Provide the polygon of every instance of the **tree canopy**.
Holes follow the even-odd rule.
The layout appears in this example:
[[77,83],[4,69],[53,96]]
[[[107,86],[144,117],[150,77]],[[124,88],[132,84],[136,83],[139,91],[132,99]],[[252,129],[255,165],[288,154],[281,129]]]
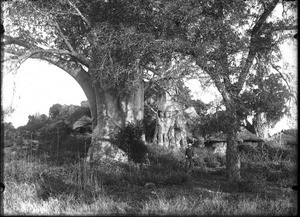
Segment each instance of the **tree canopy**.
[[[2,1],[2,10],[4,17],[5,34],[2,43],[5,47],[5,57],[15,69],[28,58],[35,58],[47,61],[63,69],[71,75],[80,83],[86,94],[90,104],[93,119],[102,123],[104,128],[108,126],[107,118],[113,121],[111,114],[121,121],[119,107],[116,103],[121,96],[128,95],[140,86],[141,81],[151,84],[174,78],[178,80],[191,77],[201,79],[205,73],[221,94],[226,108],[226,114],[229,125],[226,129],[228,136],[228,150],[227,154],[229,177],[239,178],[233,173],[238,171],[237,138],[240,113],[244,113],[242,105],[268,112],[270,120],[276,119],[281,116],[285,109],[283,99],[289,96],[281,80],[286,80],[279,63],[282,57],[279,44],[293,37],[297,29],[296,2],[274,0],[160,0],[44,0]],[[265,98],[271,99],[269,104],[265,104]],[[271,88],[275,90],[272,94],[268,93]],[[274,108],[282,106],[279,110]]]

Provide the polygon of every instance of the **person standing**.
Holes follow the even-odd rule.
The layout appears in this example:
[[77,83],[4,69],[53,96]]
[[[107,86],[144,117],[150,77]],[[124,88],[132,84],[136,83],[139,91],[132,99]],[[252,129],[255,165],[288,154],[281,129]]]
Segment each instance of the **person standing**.
[[189,170],[193,171],[193,164],[194,152],[194,148],[193,148],[191,143],[188,143],[188,146],[185,152],[186,162],[186,168],[187,172]]

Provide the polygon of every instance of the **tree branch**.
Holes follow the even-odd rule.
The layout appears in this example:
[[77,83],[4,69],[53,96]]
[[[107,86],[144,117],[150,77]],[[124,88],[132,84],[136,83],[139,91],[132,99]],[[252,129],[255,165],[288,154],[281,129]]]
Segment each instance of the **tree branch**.
[[251,33],[251,37],[250,41],[249,50],[246,60],[239,76],[239,78],[235,86],[236,86],[236,92],[239,93],[242,89],[246,79],[248,73],[252,65],[254,58],[256,54],[256,41],[258,34],[269,15],[270,15],[276,6],[278,4],[279,0],[273,0],[270,4],[266,5],[264,11],[252,29]]
[[71,45],[66,37],[63,33],[62,30],[57,22],[56,21],[55,26],[57,29],[59,34],[62,38],[69,50],[73,53],[75,53],[75,51],[73,47]]
[[41,48],[35,45],[22,40],[19,38],[14,38],[10,36],[6,35],[4,35],[3,41],[1,43],[2,47],[3,47],[7,45],[11,45],[13,44],[18,45],[20,46],[28,49],[37,48],[41,49]]
[[288,26],[282,26],[284,27],[276,26],[272,27],[268,30],[274,31],[272,32],[281,31],[287,31],[298,30],[298,25],[292,25]]
[[149,107],[151,111],[153,111],[157,116],[157,113],[152,107],[145,103],[145,106]]
[[288,88],[290,92],[291,94],[292,92],[291,88],[287,80],[280,71],[279,72],[278,66],[274,65],[276,64],[271,64],[272,68],[276,70],[280,75],[285,82],[288,87]]
[[22,62],[26,60],[26,59],[23,58],[28,58],[37,53],[52,53],[69,55],[75,57],[79,62],[88,67],[89,67],[90,61],[85,57],[78,53],[74,52],[67,51],[63,50],[55,49],[43,49],[34,44],[30,43],[29,43],[18,38],[14,38],[10,36],[5,35],[2,44],[4,46],[15,44],[23,47],[29,49],[29,52],[26,54],[22,54],[20,61]]
[[69,5],[73,7],[81,18],[82,18],[85,23],[87,24],[89,30],[90,29],[92,28],[90,21],[81,13],[81,12],[78,8],[78,6],[77,8],[75,4],[74,4],[69,0],[68,1]]

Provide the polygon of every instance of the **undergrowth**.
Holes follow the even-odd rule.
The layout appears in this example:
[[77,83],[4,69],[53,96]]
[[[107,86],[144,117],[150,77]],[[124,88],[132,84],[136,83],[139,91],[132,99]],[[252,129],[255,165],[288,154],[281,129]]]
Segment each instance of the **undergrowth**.
[[[294,150],[290,150],[289,154],[283,155],[278,152],[271,157],[258,151],[256,154],[241,153],[242,171],[242,180],[233,187],[226,183],[224,161],[208,152],[198,150],[196,171],[192,174],[185,171],[184,165],[185,159],[183,150],[168,150],[162,147],[158,147],[148,144],[147,149],[149,155],[150,165],[135,162],[121,163],[107,161],[90,165],[78,156],[77,160],[65,158],[63,162],[51,158],[46,154],[37,154],[30,151],[14,154],[6,153],[4,164],[4,181],[6,188],[4,195],[4,211],[6,215],[122,215],[132,214],[137,215],[297,215],[297,196],[289,187],[297,183],[296,176],[296,155]],[[147,186],[147,182],[153,184]]]

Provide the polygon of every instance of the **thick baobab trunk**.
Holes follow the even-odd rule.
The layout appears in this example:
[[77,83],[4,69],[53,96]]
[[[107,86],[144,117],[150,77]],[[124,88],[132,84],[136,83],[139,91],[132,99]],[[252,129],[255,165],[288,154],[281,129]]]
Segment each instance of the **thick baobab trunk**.
[[182,146],[186,146],[186,134],[184,121],[182,109],[180,105],[172,100],[172,98],[166,91],[162,96],[159,103],[158,107],[157,122],[155,130],[153,142],[161,146],[172,148],[178,148]]
[[254,116],[253,123],[257,136],[258,136],[263,139],[268,139],[269,137],[268,135],[269,133],[270,122],[269,124],[266,118],[266,113],[259,113]]
[[112,144],[112,137],[118,128],[125,127],[127,123],[136,123],[141,120],[142,120],[144,112],[143,110],[144,104],[144,98],[143,100],[144,93],[142,83],[130,96],[120,97],[118,93],[114,93],[106,91],[104,91],[96,84],[94,84],[95,91],[96,95],[97,115],[97,125],[93,131],[92,138],[92,145],[89,151],[88,158],[90,161],[106,159],[112,159],[122,161],[127,161],[127,157],[126,157],[124,152]]

